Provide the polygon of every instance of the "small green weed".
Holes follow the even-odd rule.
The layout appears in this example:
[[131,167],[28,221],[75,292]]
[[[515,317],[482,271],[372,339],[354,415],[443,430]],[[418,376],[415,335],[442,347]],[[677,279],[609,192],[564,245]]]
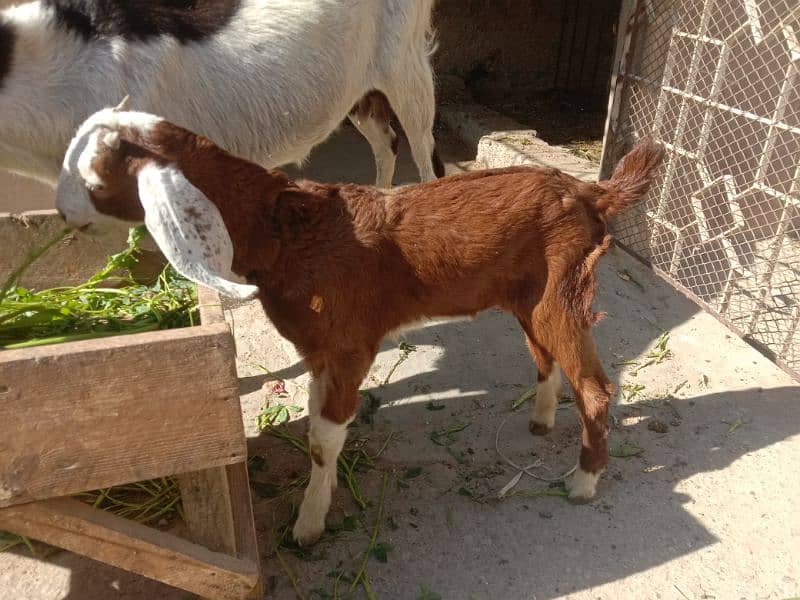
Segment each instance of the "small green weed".
[[536,384],[528,389],[516,398],[512,403],[510,409],[511,411],[515,411],[524,404],[535,396],[536,392]]
[[411,345],[402,340],[398,346],[400,353],[398,358],[389,371],[380,386],[386,386],[390,382],[391,378],[396,370],[403,362],[407,360],[410,354],[416,351],[416,346]]
[[618,458],[627,458],[637,456],[644,453],[645,449],[631,442],[623,442],[611,448],[609,452],[610,456]]
[[447,447],[456,442],[458,438],[456,434],[462,431],[471,425],[471,423],[466,423],[462,424],[458,424],[438,430],[431,431],[430,437],[431,441],[440,446]]

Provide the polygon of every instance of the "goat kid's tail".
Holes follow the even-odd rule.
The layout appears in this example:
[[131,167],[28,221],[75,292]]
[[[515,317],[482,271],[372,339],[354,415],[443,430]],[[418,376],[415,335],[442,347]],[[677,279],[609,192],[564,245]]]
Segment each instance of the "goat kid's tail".
[[606,219],[610,220],[636,203],[646,194],[664,157],[664,147],[648,138],[638,142],[634,148],[619,161],[610,179],[600,182],[596,184],[606,192],[596,200],[596,208]]

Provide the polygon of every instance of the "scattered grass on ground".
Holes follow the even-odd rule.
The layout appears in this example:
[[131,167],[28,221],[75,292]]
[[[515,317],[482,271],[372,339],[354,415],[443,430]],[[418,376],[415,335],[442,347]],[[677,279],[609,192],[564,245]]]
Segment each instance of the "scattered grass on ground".
[[410,354],[416,351],[416,346],[411,345],[402,340],[398,346],[400,353],[399,357],[390,369],[380,386],[385,386],[389,384],[391,378],[398,367],[407,360]]
[[562,146],[571,153],[598,164],[601,157],[606,115],[606,100],[601,96],[588,95],[560,90],[553,90],[546,92],[531,92],[521,95],[517,93],[505,96],[501,99],[487,97],[478,91],[475,96],[477,100],[531,128],[535,129],[539,138],[550,144]]

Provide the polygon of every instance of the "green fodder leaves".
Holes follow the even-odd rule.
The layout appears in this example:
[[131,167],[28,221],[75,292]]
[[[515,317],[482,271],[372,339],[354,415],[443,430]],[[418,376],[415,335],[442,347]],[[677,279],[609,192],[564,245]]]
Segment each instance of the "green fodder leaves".
[[168,265],[152,285],[144,285],[135,281],[128,270],[138,261],[139,246],[143,233],[139,227],[130,231],[127,249],[109,257],[107,264],[84,283],[73,287],[58,287],[37,291],[14,285],[24,271],[34,261],[29,261],[6,282],[0,304],[0,348],[10,349],[187,326],[195,323],[197,306],[196,285],[179,275]]

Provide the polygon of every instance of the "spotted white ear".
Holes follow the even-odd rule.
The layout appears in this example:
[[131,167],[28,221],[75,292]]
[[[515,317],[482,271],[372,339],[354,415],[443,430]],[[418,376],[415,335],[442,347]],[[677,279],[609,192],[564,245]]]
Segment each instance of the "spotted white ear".
[[214,289],[222,295],[242,299],[250,298],[258,292],[257,286],[239,284],[229,281],[233,256],[233,244],[217,207],[174,166],[149,165],[142,168],[138,177],[139,196],[145,212],[145,224],[161,250],[172,265],[180,274],[193,281]]

